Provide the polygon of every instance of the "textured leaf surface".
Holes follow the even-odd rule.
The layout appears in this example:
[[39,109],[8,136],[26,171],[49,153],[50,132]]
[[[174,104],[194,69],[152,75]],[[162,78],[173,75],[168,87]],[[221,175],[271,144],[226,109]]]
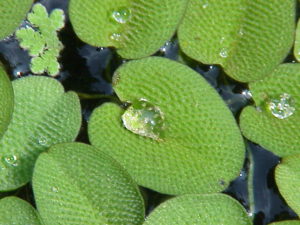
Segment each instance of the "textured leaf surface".
[[7,197],[0,200],[0,225],[40,225],[44,224],[40,221],[40,218],[35,209],[28,203],[27,202],[16,197]]
[[15,101],[14,110],[11,122],[6,132],[0,142],[0,190],[8,190],[17,188],[26,183],[30,180],[34,163],[39,154],[53,144],[70,141],[74,140],[80,128],[81,120],[79,100],[77,96],[73,92],[64,93],[63,87],[54,79],[43,77],[32,77],[34,76],[19,79],[13,82]]
[[174,198],[163,203],[154,210],[149,216],[144,224],[145,225],[175,225],[192,224],[211,225],[215,224],[230,225],[236,224],[243,225],[250,225],[252,224],[246,213],[245,209],[235,200],[227,195],[221,194],[210,194],[208,195],[185,195],[178,197]]
[[295,41],[294,50],[294,55],[298,62],[300,61],[300,24],[299,22],[300,20],[298,20],[296,31]]
[[10,121],[13,109],[13,92],[12,85],[3,67],[1,65],[0,68],[0,116],[0,139],[7,128],[7,127]]
[[291,155],[284,158],[283,159],[281,163],[276,167],[275,173],[275,177],[277,185],[281,194],[284,198],[289,206],[299,215],[300,215],[300,195],[299,191],[300,181],[300,154],[295,154],[297,155]]
[[114,75],[114,89],[121,100],[125,102],[133,102],[144,98],[150,103],[159,108],[164,116],[165,127],[164,136],[161,141],[138,135],[124,128],[120,118],[125,111],[113,103],[102,105],[94,111],[89,123],[89,135],[91,143],[108,153],[121,163],[139,184],[164,193],[174,194],[212,192],[217,192],[222,190],[228,185],[229,181],[238,176],[244,157],[244,146],[241,136],[231,113],[218,95],[208,83],[197,73],[185,66],[170,60],[156,57],[128,62],[118,69]]
[[33,187],[38,209],[43,219],[47,224],[80,225],[92,224],[95,225],[109,224],[113,225],[124,224],[141,224],[144,218],[144,207],[142,199],[137,186],[123,168],[114,160],[103,152],[91,146],[78,143],[68,143],[66,144],[59,144],[51,147],[49,151],[41,154],[36,163],[33,178]]
[[1,23],[0,32],[0,39],[2,39],[14,32],[16,28],[20,25],[23,19],[25,19],[26,15],[26,14],[29,10],[33,2],[33,0],[8,0],[10,1],[4,0],[0,0],[0,25]]
[[[249,85],[256,106],[258,110],[254,107],[250,106],[245,108],[242,112],[240,119],[241,130],[246,137],[252,141],[257,143],[280,156],[283,156],[298,152],[300,143],[300,133],[297,131],[300,124],[300,97],[299,93],[300,85],[300,64],[282,64],[269,76],[260,81],[254,82]],[[267,107],[267,105],[270,99],[278,98],[283,93],[289,94],[294,101],[293,107],[295,108],[294,114],[284,119],[276,118]]]
[[120,55],[125,58],[139,58],[151,55],[161,47],[165,42],[169,40],[174,33],[179,22],[184,12],[187,1],[183,0],[117,0],[113,1],[109,0],[97,0],[93,1],[87,0],[71,0],[69,9],[71,22],[76,33],[81,40],[95,46],[113,46],[117,48]]
[[295,20],[295,0],[224,0],[220,1],[216,0],[190,0],[187,11],[178,31],[179,42],[182,49],[188,56],[207,64],[221,64],[224,68],[226,73],[235,79],[243,82],[247,82],[261,79],[272,71],[286,56],[293,43]]
[[275,222],[268,225],[300,225],[300,220],[287,220],[285,221]]

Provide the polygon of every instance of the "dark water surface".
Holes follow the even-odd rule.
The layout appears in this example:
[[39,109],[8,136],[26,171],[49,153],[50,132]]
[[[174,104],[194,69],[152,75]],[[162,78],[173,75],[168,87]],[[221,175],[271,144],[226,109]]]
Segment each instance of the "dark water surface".
[[[86,124],[93,109],[103,103],[109,101],[119,101],[115,95],[111,85],[111,77],[116,68],[120,66],[125,61],[117,55],[113,48],[98,48],[90,46],[80,41],[75,35],[67,17],[66,26],[60,33],[60,38],[65,47],[61,54],[60,62],[62,66],[61,72],[57,78],[64,86],[66,90],[71,90],[77,92],[81,98],[81,102],[83,115],[83,123],[82,128],[77,140],[83,142],[88,143]],[[254,205],[254,224],[259,225],[264,225],[276,220],[293,219],[298,217],[285,203],[279,193],[274,180],[274,168],[279,163],[280,158],[260,146],[245,140],[247,147],[247,156],[245,160],[244,167],[241,171],[240,176],[236,178],[224,192],[225,193],[235,198],[249,211],[250,209],[248,194],[248,185],[252,183],[249,179],[249,174],[250,162],[253,167],[252,171],[253,175]],[[193,69],[206,79],[216,90],[224,100],[234,115],[238,118],[242,108],[253,103],[247,92],[247,85],[235,81],[226,76],[219,66],[215,66],[203,65],[183,55],[180,51],[176,37],[175,37],[159,50],[155,55],[169,58],[173,60],[177,60],[179,56]],[[26,51],[22,50],[15,38],[12,36],[0,42],[0,57],[12,79],[16,79],[30,74],[29,64],[30,59]],[[150,212],[159,204],[172,196],[164,195],[145,188],[141,188],[147,206],[146,213]],[[41,0],[40,2],[46,6],[48,11],[54,8],[61,8],[66,11],[67,10],[68,0]],[[19,196],[34,204],[32,190],[30,184],[16,191],[6,194],[14,194]],[[293,61],[292,56],[286,60]]]

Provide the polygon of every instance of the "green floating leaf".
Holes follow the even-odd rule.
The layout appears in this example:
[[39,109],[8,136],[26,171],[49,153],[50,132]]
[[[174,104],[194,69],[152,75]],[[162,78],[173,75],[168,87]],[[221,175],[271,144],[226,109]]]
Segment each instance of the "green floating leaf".
[[285,221],[274,222],[270,224],[268,225],[300,225],[300,220],[287,220]]
[[14,32],[21,23],[23,19],[25,19],[26,15],[30,8],[33,2],[33,0],[8,0],[10,1],[4,0],[0,0],[0,22],[1,26],[0,31],[0,40],[3,39]]
[[13,110],[13,92],[12,85],[3,67],[1,65],[0,68],[0,116],[0,139],[6,130],[11,119],[12,114]]
[[232,179],[238,176],[244,159],[244,144],[238,128],[232,114],[216,92],[200,75],[182,64],[167,59],[156,57],[151,57],[126,63],[115,72],[113,80],[114,89],[121,100],[131,104],[126,111],[113,103],[105,103],[93,112],[89,124],[88,130],[91,143],[109,154],[124,166],[134,179],[141,185],[163,193],[173,194],[218,192],[224,189]]
[[60,65],[57,60],[59,56],[60,51],[62,50],[63,46],[57,36],[57,31],[64,26],[64,15],[62,10],[58,9],[53,10],[49,17],[45,7],[41,4],[35,4],[32,10],[32,12],[28,14],[28,19],[32,25],[36,27],[35,30],[30,27],[22,28],[16,32],[16,36],[20,42],[21,47],[28,50],[30,55],[33,56],[31,63],[31,70],[33,73],[40,74],[46,72],[50,75],[54,76],[58,74],[60,69]]
[[44,223],[42,223],[38,214],[36,210],[28,203],[27,202],[16,197],[6,197],[0,200],[0,225],[41,225]]
[[172,37],[183,14],[186,6],[187,0],[128,0],[130,1],[120,0],[115,1],[107,0],[71,0],[69,8],[71,22],[76,33],[80,39],[89,44],[102,47],[113,46],[117,48],[120,55],[124,58],[139,58],[148,56],[154,53],[167,41]]
[[298,62],[300,61],[300,22],[299,22],[300,20],[298,20],[296,31],[295,41],[294,48],[294,55]]
[[154,210],[145,221],[144,225],[174,225],[193,224],[210,225],[214,224],[231,225],[235,224],[244,225],[250,225],[252,224],[245,210],[237,201],[230,197],[226,195],[222,194],[210,194],[208,195],[185,195],[174,198],[163,203]]
[[291,155],[286,157],[282,159],[281,163],[276,167],[275,173],[275,177],[277,185],[281,194],[284,198],[289,206],[299,215],[300,215],[300,195],[299,191],[300,181],[300,154],[295,154],[297,155]]
[[118,163],[101,151],[91,146],[78,143],[66,143],[52,146],[49,151],[41,154],[36,163],[33,178],[33,188],[36,200],[37,207],[44,221],[48,224],[57,224],[58,220],[60,224],[69,225],[82,225],[91,224],[95,225],[110,224],[118,225],[129,224],[141,224],[144,219],[144,206],[143,201],[137,186],[123,168]]
[[64,142],[73,141],[77,135],[80,127],[81,121],[80,107],[79,100],[76,94],[72,92],[64,93],[62,85],[54,79],[43,77],[25,77],[17,80],[13,82],[15,101],[14,109],[11,122],[7,130],[0,141],[0,191],[15,189],[27,183],[31,178],[33,167],[36,159],[40,153],[44,151],[53,144]]
[[269,76],[260,81],[254,82],[249,85],[256,107],[249,106],[244,109],[240,117],[240,124],[242,132],[247,138],[280,156],[284,156],[298,152],[300,143],[300,133],[296,132],[300,124],[300,97],[299,93],[300,87],[300,64],[282,64]]
[[179,43],[183,51],[189,56],[203,63],[210,64],[221,64],[228,75],[235,79],[243,82],[247,82],[261,79],[273,71],[278,64],[281,63],[288,53],[292,45],[294,37],[295,19],[295,0],[225,0],[220,1],[212,0],[190,0],[185,16],[178,30]]

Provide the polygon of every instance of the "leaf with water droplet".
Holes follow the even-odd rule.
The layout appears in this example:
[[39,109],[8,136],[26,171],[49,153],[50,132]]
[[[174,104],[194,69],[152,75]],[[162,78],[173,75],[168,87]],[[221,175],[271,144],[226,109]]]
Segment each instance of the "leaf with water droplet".
[[14,32],[17,28],[23,22],[21,21],[25,19],[26,15],[30,8],[33,2],[33,0],[10,0],[8,1],[4,0],[0,0],[0,13],[1,11],[0,22],[1,25],[0,30],[0,40],[3,39]]
[[283,197],[288,205],[299,215],[300,215],[300,194],[299,190],[300,182],[300,154],[298,153],[296,154],[287,156],[282,159],[280,164],[276,167],[275,172],[275,179],[280,193]]
[[134,133],[144,136],[152,138],[156,140],[159,140],[163,138],[163,134],[165,126],[164,123],[164,119],[163,114],[159,108],[155,106],[150,103],[145,99],[141,99],[137,101],[135,101],[131,104],[123,114],[122,117],[123,124],[126,128]]
[[5,166],[5,169],[0,171],[0,190],[2,191],[15,189],[27,183],[31,178],[33,167],[36,159],[40,153],[44,151],[53,144],[62,142],[73,141],[77,135],[80,127],[81,121],[80,107],[79,100],[76,94],[72,92],[65,93],[61,84],[57,81],[51,78],[43,77],[30,76],[13,81],[14,99],[15,104],[14,109],[10,123],[0,142],[0,156],[5,158],[0,161],[0,165]]
[[239,202],[232,198],[224,194],[211,194],[207,195],[185,195],[173,198],[163,203],[156,208],[154,210],[146,219],[144,225],[175,225],[190,224],[213,225],[219,224],[226,225],[232,225],[236,224],[241,225],[251,225],[252,223],[247,215],[245,209],[241,206]]
[[36,204],[40,214],[46,224],[57,224],[57,221],[64,225],[85,224],[110,224],[121,225],[125,224],[140,225],[144,219],[144,205],[143,200],[137,185],[123,168],[114,160],[103,152],[91,146],[80,143],[65,143],[52,146],[47,152],[41,154],[36,162],[33,178],[33,188]]
[[[141,58],[155,53],[166,41],[170,40],[176,29],[184,13],[187,2],[187,0],[139,0],[126,2],[122,0],[96,0],[92,1],[88,0],[71,0],[69,8],[70,19],[75,32],[81,40],[91,45],[104,47],[111,46],[116,47],[118,52],[122,57],[131,59],[136,58]],[[112,34],[119,34],[120,38],[116,38],[117,36]]]
[[0,65],[0,114],[0,139],[6,130],[11,119],[12,114],[13,110],[13,101],[14,103],[13,96],[13,90],[12,85],[2,65]]
[[[256,143],[280,156],[283,156],[295,153],[299,151],[300,139],[300,133],[297,131],[300,124],[300,97],[299,93],[300,87],[300,64],[282,64],[272,73],[263,80],[251,83],[249,85],[255,105],[246,107],[242,112],[240,118],[240,124],[242,132],[247,138]],[[256,107],[260,109],[259,112]]]
[[19,198],[15,197],[5,197],[0,200],[0,224],[3,225],[40,225],[44,224],[41,219],[36,210],[27,202]]
[[[122,101],[132,104],[125,110],[114,104],[110,103],[103,104],[93,112],[89,124],[88,131],[90,140],[93,145],[109,154],[124,166],[139,184],[163,193],[176,194],[190,193],[217,192],[222,190],[239,174],[244,158],[244,147],[241,135],[232,114],[216,92],[201,76],[186,66],[170,60],[158,57],[151,57],[143,59],[131,61],[125,64],[116,71],[113,78],[114,90]],[[220,180],[224,181],[220,185]]]
[[[224,0],[220,1],[212,0],[190,0],[184,17],[178,28],[178,37],[181,48],[185,54],[194,59],[207,64],[218,64],[222,65],[226,73],[233,78],[239,81],[248,82],[261,79],[270,73],[284,60],[293,44],[295,24],[295,0],[259,0],[255,1],[247,0]],[[226,49],[227,54],[224,54],[220,49]]]

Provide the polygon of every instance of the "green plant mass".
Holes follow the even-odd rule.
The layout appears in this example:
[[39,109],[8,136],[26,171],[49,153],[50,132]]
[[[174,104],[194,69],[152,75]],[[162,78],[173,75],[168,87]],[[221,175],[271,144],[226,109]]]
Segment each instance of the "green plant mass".
[[300,48],[299,1],[291,0],[43,0],[0,0],[0,225],[278,225],[300,225],[300,131]]
[[33,7],[32,12],[28,14],[28,20],[33,27],[28,27],[17,30],[16,35],[19,41],[21,47],[28,50],[29,54],[33,57],[31,61],[31,70],[33,73],[40,74],[45,72],[52,76],[54,76],[58,74],[60,67],[58,60],[59,54],[63,47],[62,43],[58,40],[57,31],[61,29],[64,25],[64,14],[62,10],[58,9],[53,10],[49,16],[44,6],[40,4],[35,4]]

